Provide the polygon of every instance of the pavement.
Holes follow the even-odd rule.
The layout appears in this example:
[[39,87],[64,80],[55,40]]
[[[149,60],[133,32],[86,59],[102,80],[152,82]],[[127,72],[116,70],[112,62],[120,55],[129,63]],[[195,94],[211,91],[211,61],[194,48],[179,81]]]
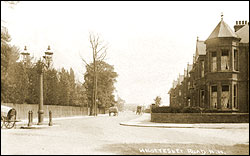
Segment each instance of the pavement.
[[150,127],[169,128],[198,128],[215,129],[249,129],[249,123],[199,123],[195,124],[173,123],[159,123],[151,122],[150,119],[150,114],[148,113],[144,113],[146,114],[140,115],[140,117],[126,122],[121,122],[120,125],[129,126],[146,127]]
[[[124,122],[120,122],[120,125],[127,126],[145,127],[149,127],[168,128],[197,128],[216,129],[249,129],[249,123],[199,123],[195,124],[169,123],[159,123],[151,122],[150,119],[150,115],[149,113],[145,113],[141,115],[138,115],[139,117],[135,119],[128,121]],[[52,127],[48,125],[49,121],[49,119],[44,117],[44,121],[42,125],[37,125],[37,119],[33,119],[33,124],[30,126],[28,126],[28,120],[20,120],[20,121],[16,123],[16,128],[19,127],[23,129],[35,129]],[[108,116],[108,114],[100,114],[97,116],[81,116],[67,117],[53,118],[52,120],[53,126],[59,126],[53,123],[53,121],[63,120],[68,119],[74,119],[78,118],[79,119],[84,118],[88,118],[101,117]]]
[[44,118],[44,120],[42,124],[41,125],[37,125],[38,121],[38,119],[33,119],[32,125],[28,126],[28,121],[27,119],[23,120],[17,120],[15,127],[15,128],[28,129],[38,129],[47,128],[55,126],[59,126],[58,125],[54,123],[54,121],[70,119],[77,119],[88,118],[101,117],[108,116],[108,114],[100,114],[97,116],[80,116],[64,117],[52,118],[52,124],[53,125],[49,126],[49,118]]

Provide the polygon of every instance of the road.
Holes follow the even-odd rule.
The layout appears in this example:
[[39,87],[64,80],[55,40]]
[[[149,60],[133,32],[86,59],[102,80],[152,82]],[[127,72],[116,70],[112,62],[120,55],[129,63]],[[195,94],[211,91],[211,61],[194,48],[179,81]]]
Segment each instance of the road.
[[140,117],[131,112],[126,113],[120,113],[119,116],[103,116],[58,120],[54,121],[54,126],[40,129],[1,129],[1,154],[23,155],[38,154],[49,154],[76,155],[84,154],[121,155],[134,154],[139,155],[160,154],[182,154],[186,155],[195,154],[231,154],[235,155],[244,154],[249,155],[249,129],[210,129],[188,128],[167,128],[145,127],[123,126],[118,123],[131,120]]

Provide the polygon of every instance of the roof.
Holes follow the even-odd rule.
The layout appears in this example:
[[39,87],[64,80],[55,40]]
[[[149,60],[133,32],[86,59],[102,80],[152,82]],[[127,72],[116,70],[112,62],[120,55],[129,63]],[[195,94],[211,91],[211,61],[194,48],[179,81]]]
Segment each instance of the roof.
[[181,83],[184,79],[184,75],[179,75],[178,82],[179,86]]
[[184,77],[188,76],[187,75],[187,71],[188,70],[184,69]]
[[197,60],[198,56],[201,55],[206,55],[206,43],[205,45],[204,41],[201,41],[197,40],[196,47],[195,60]]
[[210,35],[207,40],[209,39],[221,37],[233,37],[238,38],[236,34],[223,20],[223,18],[218,24]]
[[192,69],[192,64],[188,64],[187,69],[189,73]]
[[173,82],[173,87],[174,89],[177,85],[177,81],[175,79]]
[[249,43],[249,26],[247,23],[245,26],[240,29],[236,32],[237,36],[241,38],[240,43]]

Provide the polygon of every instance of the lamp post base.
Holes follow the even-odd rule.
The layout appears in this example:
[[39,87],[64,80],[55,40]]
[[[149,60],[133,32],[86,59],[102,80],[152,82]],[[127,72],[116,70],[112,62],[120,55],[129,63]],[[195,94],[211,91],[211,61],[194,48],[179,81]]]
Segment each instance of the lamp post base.
[[44,114],[43,110],[39,110],[38,113],[38,121],[37,125],[42,125],[43,123],[44,115],[42,114]]

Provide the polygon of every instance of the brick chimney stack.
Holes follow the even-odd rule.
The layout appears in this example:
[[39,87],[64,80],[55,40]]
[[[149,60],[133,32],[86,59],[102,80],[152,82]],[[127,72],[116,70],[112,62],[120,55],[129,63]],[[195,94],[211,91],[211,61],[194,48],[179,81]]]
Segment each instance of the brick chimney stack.
[[240,29],[247,24],[248,24],[247,21],[236,21],[236,25],[234,25],[235,32],[236,32]]

